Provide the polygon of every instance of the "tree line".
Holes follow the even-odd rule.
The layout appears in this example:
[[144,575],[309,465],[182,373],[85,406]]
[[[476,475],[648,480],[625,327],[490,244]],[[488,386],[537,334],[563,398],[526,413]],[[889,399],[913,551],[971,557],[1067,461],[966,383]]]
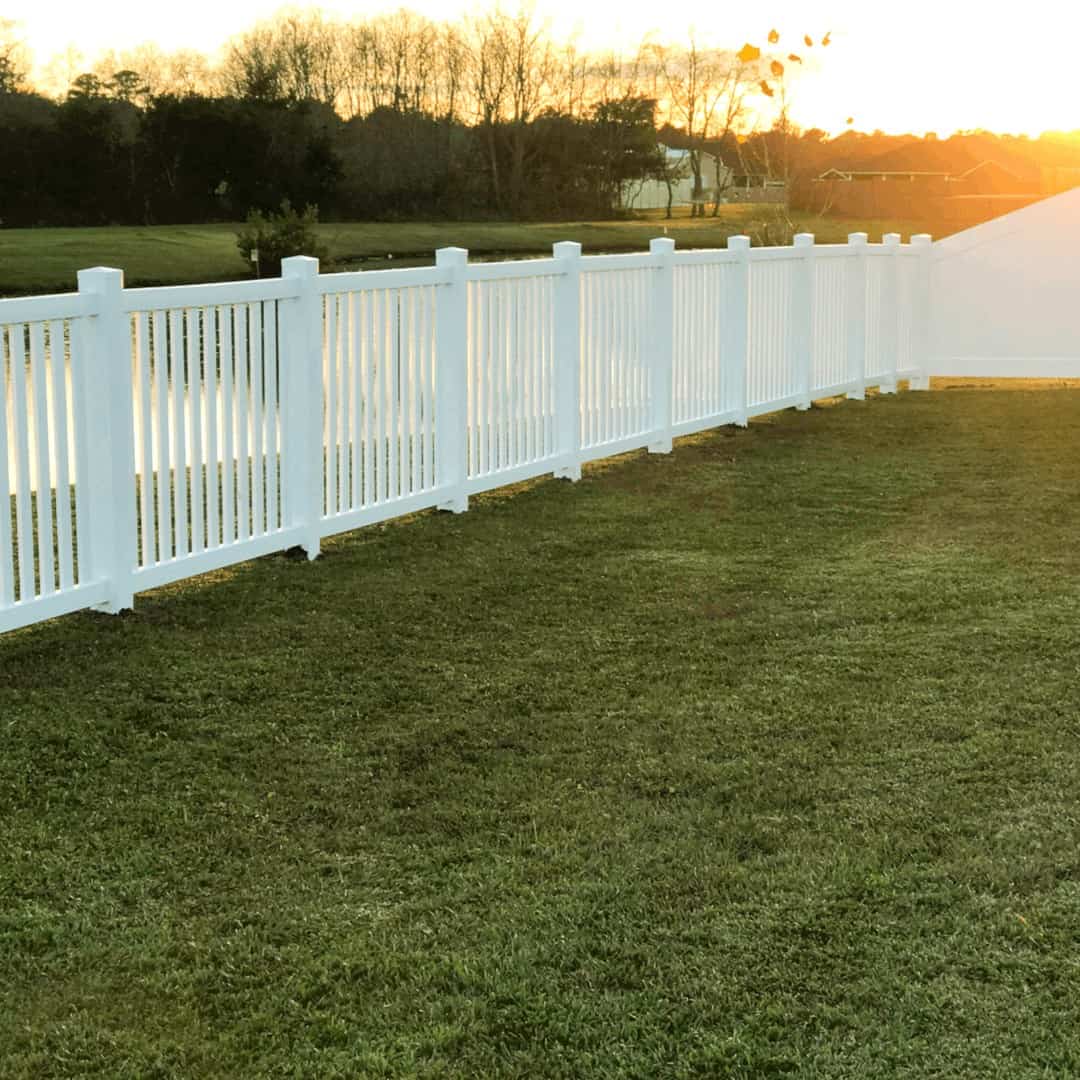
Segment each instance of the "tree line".
[[625,183],[643,179],[671,180],[672,166],[658,140],[665,130],[678,132],[700,191],[711,184],[702,171],[702,151],[726,155],[735,168],[754,146],[735,132],[785,126],[790,72],[804,60],[792,52],[777,60],[778,33],[738,51],[691,38],[680,46],[648,40],[632,54],[590,54],[550,37],[527,11],[511,16],[497,10],[456,23],[440,23],[405,12],[341,22],[316,13],[279,15],[230,41],[217,65],[190,51],[168,54],[153,46],[101,57],[90,71],[70,72],[65,91],[48,95],[27,81],[28,58],[10,34],[0,34],[0,137],[6,153],[0,176],[0,216],[4,225],[144,224],[236,220],[252,209],[273,210],[286,198],[295,206],[318,204],[323,218],[567,218],[618,214]]

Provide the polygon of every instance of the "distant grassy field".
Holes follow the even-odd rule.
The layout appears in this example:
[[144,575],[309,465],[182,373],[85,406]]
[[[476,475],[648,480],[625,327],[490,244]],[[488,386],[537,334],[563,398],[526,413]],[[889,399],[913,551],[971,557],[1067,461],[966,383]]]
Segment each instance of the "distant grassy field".
[[6,1080],[280,1077],[824,1080],[1042,1080],[1080,1076],[1080,682],[1079,393],[1031,386],[1019,391],[949,389],[783,413],[678,441],[670,457],[636,453],[588,468],[579,485],[549,479],[478,498],[463,516],[430,513],[334,539],[314,565],[277,555],[140,597],[138,612],[119,618],[84,613],[0,638],[0,1075]]
[[[644,250],[650,238],[668,232],[683,247],[721,246],[730,234],[746,230],[756,237],[779,224],[775,206],[727,206],[721,218],[663,220],[661,216],[630,221],[543,223],[462,222],[325,224],[320,230],[331,251],[331,260],[340,268],[387,265],[389,255],[400,265],[431,261],[437,247],[464,246],[480,257],[548,254],[554,241],[570,239],[581,241],[587,251]],[[249,273],[235,246],[235,225],[178,226],[0,230],[0,295],[73,290],[77,270],[106,264],[124,269],[128,285],[189,283],[240,278]],[[899,231],[906,237],[923,226],[908,222],[853,222],[796,215],[792,220],[798,229],[815,232],[821,242],[839,242],[851,231],[867,230],[875,241],[886,231]]]

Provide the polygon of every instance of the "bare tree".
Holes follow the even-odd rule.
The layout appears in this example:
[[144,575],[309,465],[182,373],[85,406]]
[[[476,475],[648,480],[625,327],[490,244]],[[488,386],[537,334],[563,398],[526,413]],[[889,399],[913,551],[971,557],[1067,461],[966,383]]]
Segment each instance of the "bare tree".
[[653,61],[653,68],[662,98],[667,104],[667,122],[684,135],[694,183],[692,216],[704,216],[706,193],[702,156],[710,139],[720,145],[733,131],[741,115],[749,81],[754,75],[754,68],[732,51],[703,46],[692,32],[686,46],[675,47],[651,42],[647,50]]

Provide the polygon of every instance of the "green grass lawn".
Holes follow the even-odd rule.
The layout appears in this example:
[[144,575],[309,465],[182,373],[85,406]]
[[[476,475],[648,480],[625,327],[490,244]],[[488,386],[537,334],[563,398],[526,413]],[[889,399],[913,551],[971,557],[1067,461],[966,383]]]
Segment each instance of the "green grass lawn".
[[[667,231],[684,247],[723,246],[728,235],[745,229],[756,235],[768,224],[775,230],[779,207],[731,205],[721,217],[692,220],[684,215],[666,223],[660,216],[620,222],[512,223],[501,222],[373,223],[325,224],[319,229],[331,252],[332,267],[353,268],[393,265],[385,256],[393,256],[399,265],[432,261],[435,249],[445,246],[463,246],[484,257],[549,254],[554,241],[576,239],[589,251],[646,250],[650,239]],[[240,278],[249,273],[235,246],[236,225],[178,226],[0,230],[0,295],[74,290],[77,271],[97,264],[124,268],[128,285],[192,283]],[[906,237],[924,227],[910,222],[850,221],[797,215],[792,219],[797,228],[816,232],[821,242],[839,242],[851,231],[866,230],[876,242],[885,231],[899,231]]]
[[548,480],[476,499],[467,515],[427,514],[331,540],[315,565],[276,556],[138,598],[138,613],[116,618],[85,613],[0,638],[0,1073],[5,1079],[66,1077],[1063,1077],[1080,1075],[1080,463],[1076,390],[975,391],[961,388],[789,412],[677,442],[672,456],[631,455],[588,469],[580,484]]

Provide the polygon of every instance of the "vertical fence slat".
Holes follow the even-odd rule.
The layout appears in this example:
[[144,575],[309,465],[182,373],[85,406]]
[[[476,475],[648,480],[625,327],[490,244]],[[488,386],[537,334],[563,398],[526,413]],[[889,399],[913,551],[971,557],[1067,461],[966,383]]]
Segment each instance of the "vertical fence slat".
[[250,348],[248,340],[248,305],[240,305],[234,312],[236,337],[235,346],[235,373],[237,474],[237,539],[244,540],[250,539],[251,529],[249,414],[250,392]]
[[165,561],[172,559],[174,550],[171,504],[171,443],[169,405],[169,390],[166,319],[164,311],[154,311],[151,322],[153,365],[154,397],[157,419],[156,439],[157,451],[157,480],[158,560]]
[[334,505],[336,456],[335,447],[336,383],[335,357],[336,313],[336,297],[331,293],[323,298],[324,334],[323,359],[325,405],[323,419],[323,440],[325,448],[325,461],[323,483],[323,514],[329,515],[337,511]]
[[222,543],[229,544],[235,542],[237,535],[236,502],[236,405],[234,385],[235,373],[235,313],[232,305],[221,307],[219,314],[219,329],[221,352],[222,446]]
[[11,516],[12,495],[9,468],[12,439],[9,440],[9,431],[13,431],[13,419],[9,399],[9,382],[7,354],[8,335],[0,331],[0,605],[9,606],[15,602],[15,571]]
[[187,436],[186,407],[186,379],[183,365],[181,312],[172,309],[169,314],[173,436],[173,450],[172,457],[174,473],[173,494],[173,518],[175,534],[175,550],[177,558],[185,556],[189,553],[189,535],[187,511]]
[[363,366],[362,362],[363,326],[361,307],[362,293],[354,292],[349,299],[350,382],[351,402],[351,415],[349,434],[351,451],[350,498],[352,508],[359,508],[363,501],[362,477],[364,440],[362,436],[363,402]]
[[407,395],[408,436],[406,446],[407,451],[405,460],[408,465],[409,485],[409,492],[414,493],[420,489],[419,465],[420,461],[420,448],[418,435],[417,368],[418,363],[419,331],[415,289],[410,288],[405,290],[403,298],[407,313],[405,324],[408,330],[407,373],[408,390]]
[[896,233],[888,233],[882,238],[887,253],[880,300],[880,319],[882,351],[884,355],[884,371],[878,391],[883,394],[894,394],[897,389],[897,372],[899,357],[899,334],[900,306],[898,301],[899,279],[899,260],[901,236]]
[[266,301],[264,305],[263,327],[264,331],[264,376],[265,396],[264,419],[264,456],[266,476],[266,501],[267,531],[275,531],[281,527],[279,504],[280,472],[280,444],[279,435],[280,413],[280,396],[278,366],[278,310],[276,301]]
[[206,469],[207,545],[216,549],[221,543],[220,514],[221,488],[221,467],[219,441],[220,412],[219,387],[218,309],[211,305],[203,310],[203,352],[205,365],[206,425]]
[[[74,538],[71,501],[72,497],[70,462],[72,432],[69,423],[68,369],[66,358],[64,322],[58,320],[49,323],[49,349],[52,419],[50,424],[56,473],[56,503],[58,556],[60,588],[67,589],[74,585]],[[7,454],[0,446],[0,469],[6,473]],[[0,400],[4,393],[3,371],[0,365]],[[10,505],[0,492],[0,508],[7,509]],[[0,553],[0,574],[3,574],[3,559]],[[0,415],[0,428],[4,421]]]
[[400,454],[401,450],[400,393],[401,366],[400,361],[400,293],[396,290],[387,290],[388,306],[387,378],[389,437],[389,480],[390,498],[400,497]]
[[41,595],[50,595],[56,591],[53,536],[52,479],[49,457],[47,395],[45,365],[45,329],[43,323],[37,322],[30,325],[30,355],[33,408],[33,456],[37,535],[38,587]]
[[[423,374],[423,442],[424,488],[435,488],[436,480],[434,453],[434,398],[435,362],[434,319],[435,287],[429,287],[424,292],[424,301],[422,306]],[[466,424],[465,417],[462,412],[458,417],[455,439],[459,445],[464,446]]]
[[204,530],[205,514],[203,496],[204,487],[202,421],[203,412],[202,397],[200,313],[196,308],[187,310],[185,348],[187,359],[188,385],[188,404],[190,420],[190,469],[192,554],[205,550]]
[[9,356],[12,372],[13,426],[16,467],[16,545],[19,569],[19,600],[24,601],[34,595],[34,565],[28,430],[28,403],[25,371],[26,359],[23,324],[8,329]]
[[138,409],[139,431],[137,467],[140,497],[141,566],[149,566],[157,562],[154,505],[153,416],[149,329],[149,314],[142,312],[135,317],[135,345],[138,386]]
[[387,427],[386,404],[387,365],[386,328],[386,290],[380,290],[371,294],[372,308],[372,353],[371,390],[375,413],[374,418],[374,502],[382,502],[388,497],[389,489],[387,481]]
[[265,507],[264,386],[264,340],[261,302],[254,302],[249,307],[249,342],[251,385],[251,452],[252,536],[262,535],[266,530],[264,513]]
[[363,298],[367,314],[364,361],[364,502],[370,505],[379,501],[379,472],[376,467],[379,435],[378,379],[376,374],[378,369],[378,293],[369,293]]

